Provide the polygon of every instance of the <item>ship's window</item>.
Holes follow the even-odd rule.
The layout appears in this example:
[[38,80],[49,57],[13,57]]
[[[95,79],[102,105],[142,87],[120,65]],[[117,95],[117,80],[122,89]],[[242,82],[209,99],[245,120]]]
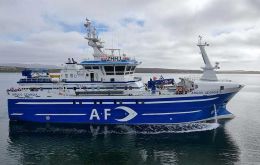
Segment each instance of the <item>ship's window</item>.
[[112,66],[104,66],[105,71],[107,75],[114,75],[114,67]]
[[90,74],[86,73],[86,77],[90,76],[88,75]]
[[131,70],[131,66],[127,66],[126,71],[130,71]]
[[65,74],[65,78],[68,78],[68,74]]
[[93,69],[99,69],[99,66],[93,66]]
[[124,72],[116,72],[116,75],[124,75]]
[[134,71],[136,66],[132,66],[131,71]]
[[116,75],[123,75],[124,74],[125,66],[115,66]]
[[107,75],[114,75],[114,72],[106,72]]
[[220,86],[220,90],[224,90],[224,86]]
[[86,66],[83,68],[87,69],[91,69],[91,66]]
[[105,71],[108,72],[113,72],[114,71],[114,67],[112,66],[104,66]]
[[106,72],[107,75],[114,75],[114,72]]
[[70,78],[73,78],[73,74],[70,74]]
[[121,72],[125,70],[125,66],[115,66],[115,70],[117,71],[121,71]]
[[110,81],[113,82],[116,80],[113,78],[111,78]]

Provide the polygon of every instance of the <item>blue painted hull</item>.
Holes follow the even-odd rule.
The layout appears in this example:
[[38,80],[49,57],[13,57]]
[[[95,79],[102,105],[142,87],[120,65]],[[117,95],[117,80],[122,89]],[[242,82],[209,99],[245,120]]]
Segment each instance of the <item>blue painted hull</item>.
[[127,124],[131,125],[140,124],[171,124],[200,121],[209,119],[215,117],[215,112],[214,105],[216,105],[217,115],[220,116],[231,114],[231,113],[227,111],[226,106],[227,103],[236,93],[229,93],[227,94],[222,94],[207,96],[185,97],[174,98],[174,97],[163,98],[129,99],[85,99],[8,99],[8,107],[9,117],[11,121],[22,121],[46,123],[78,123],[101,124]]

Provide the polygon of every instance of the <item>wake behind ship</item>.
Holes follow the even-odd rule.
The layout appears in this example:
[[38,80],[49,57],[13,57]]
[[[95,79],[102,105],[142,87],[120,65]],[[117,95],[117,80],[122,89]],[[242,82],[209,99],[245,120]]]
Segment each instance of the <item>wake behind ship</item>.
[[[69,59],[59,74],[53,74],[43,69],[27,69],[22,72],[23,77],[17,82],[19,86],[7,89],[8,99],[8,110],[10,121],[23,121],[47,123],[79,123],[102,124],[126,124],[130,125],[147,124],[173,124],[205,121],[217,118],[232,118],[233,116],[225,107],[230,100],[243,86],[239,84],[229,81],[218,80],[215,71],[219,65],[212,66],[205,50],[207,43],[202,43],[201,36],[197,45],[200,49],[205,65],[203,68],[203,74],[200,79],[180,78],[178,82],[173,79],[150,79],[147,83],[143,83],[141,77],[135,77],[135,69],[141,63],[125,55],[120,53],[120,49],[103,49],[103,43],[97,35],[96,30],[88,18],[84,24],[87,30],[87,35],[88,45],[94,49],[94,60],[87,60],[77,63],[73,58]],[[111,51],[110,55],[104,51]]]

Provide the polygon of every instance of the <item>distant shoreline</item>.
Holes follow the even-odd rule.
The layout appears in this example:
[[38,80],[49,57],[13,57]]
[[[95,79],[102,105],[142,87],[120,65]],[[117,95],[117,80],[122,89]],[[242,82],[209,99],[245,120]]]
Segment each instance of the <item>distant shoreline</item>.
[[[174,69],[156,68],[137,68],[136,71],[136,73],[177,73],[194,74],[201,74],[202,72],[201,70],[197,70],[179,69]],[[25,69],[24,67],[6,66],[0,66],[0,73],[16,73],[20,72]],[[260,71],[252,71],[234,70],[230,70],[228,71],[217,71],[217,74],[260,74]],[[61,70],[59,69],[54,69],[52,68],[48,70],[51,72],[58,72]]]
[[[137,68],[136,71],[136,73],[178,73],[195,74],[202,74],[202,70],[196,70],[180,69],[173,69],[157,68]],[[217,71],[217,74],[260,74],[260,71],[251,71],[235,70],[230,70],[228,71]]]

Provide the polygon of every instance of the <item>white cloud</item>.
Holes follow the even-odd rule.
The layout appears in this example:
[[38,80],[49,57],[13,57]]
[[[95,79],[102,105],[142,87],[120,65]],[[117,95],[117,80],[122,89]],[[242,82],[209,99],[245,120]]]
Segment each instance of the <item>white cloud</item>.
[[[60,64],[69,57],[73,57],[76,59],[91,57],[91,51],[87,46],[87,42],[83,37],[85,36],[79,30],[83,23],[86,16],[97,23],[106,25],[108,29],[100,34],[108,46],[120,47],[124,49],[123,51],[135,57],[143,62],[143,67],[158,67],[177,68],[196,69],[202,66],[202,60],[199,54],[199,49],[196,47],[197,37],[200,33],[212,45],[206,49],[212,61],[219,61],[223,69],[228,69],[260,70],[260,24],[259,13],[260,3],[255,0],[246,1],[242,0],[232,0],[228,1],[220,0],[189,0],[185,1],[179,0],[146,1],[128,0],[119,1],[119,0],[106,1],[99,0],[95,1],[81,0],[70,1],[56,0],[38,0],[40,1],[28,0],[22,1],[16,0],[0,1],[0,51],[1,63],[29,63]],[[128,22],[125,20],[133,20]]]

